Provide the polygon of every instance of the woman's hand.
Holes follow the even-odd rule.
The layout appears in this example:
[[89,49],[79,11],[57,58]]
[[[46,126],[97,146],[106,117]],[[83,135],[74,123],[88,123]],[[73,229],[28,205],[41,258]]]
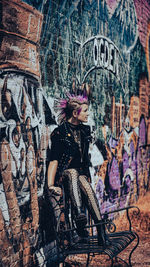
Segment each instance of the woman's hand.
[[56,186],[51,185],[47,187],[49,188],[48,189],[56,195],[60,196],[61,194],[61,188],[60,187],[56,187]]

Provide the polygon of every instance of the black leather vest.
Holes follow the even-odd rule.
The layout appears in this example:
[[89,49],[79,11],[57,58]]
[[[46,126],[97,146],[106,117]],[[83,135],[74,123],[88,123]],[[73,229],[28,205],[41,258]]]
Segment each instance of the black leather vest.
[[[74,137],[67,122],[65,122],[59,126],[55,129],[51,135],[51,139],[53,143],[55,140],[59,141],[60,146],[59,147],[60,158],[58,162],[58,166],[56,176],[56,180],[58,180],[62,174],[64,170],[68,168],[70,164],[70,163],[76,154],[79,149],[79,145],[75,142]],[[88,177],[90,177],[89,169],[90,161],[88,156],[89,142],[91,141],[90,130],[90,126],[84,125],[82,124],[79,126],[80,128],[81,137],[83,149],[81,150],[83,151],[82,156],[83,161],[82,168],[82,173]]]

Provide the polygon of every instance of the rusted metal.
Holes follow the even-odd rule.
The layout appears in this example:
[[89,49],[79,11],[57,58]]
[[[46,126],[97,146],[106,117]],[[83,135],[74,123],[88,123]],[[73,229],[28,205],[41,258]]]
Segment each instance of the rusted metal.
[[43,15],[33,7],[19,0],[1,0],[0,3],[1,7],[0,8],[1,12],[0,35],[1,42],[0,45],[0,69],[9,68],[15,68],[27,72],[31,73],[37,76],[40,76],[38,48],[39,44],[42,24]]
[[4,30],[12,33],[17,34],[25,38],[29,41],[34,42],[36,45],[39,40],[40,40],[40,36],[42,23],[43,16],[41,13],[31,6],[20,0],[0,0],[2,6],[1,9],[2,12],[0,28]]

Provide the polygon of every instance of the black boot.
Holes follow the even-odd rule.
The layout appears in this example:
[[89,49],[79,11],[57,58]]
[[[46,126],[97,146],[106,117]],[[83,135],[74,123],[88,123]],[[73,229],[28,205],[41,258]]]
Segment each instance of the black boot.
[[103,225],[98,225],[97,227],[98,241],[98,245],[101,246],[105,246],[105,230]]
[[85,214],[84,213],[80,213],[77,217],[75,221],[76,223],[77,230],[77,234],[82,238],[87,238],[89,235],[88,231],[85,229],[85,227],[87,223],[87,218]]
[[109,245],[111,243],[106,233],[106,227],[103,220],[99,222],[103,223],[101,225],[100,223],[97,227],[98,239],[98,245],[101,246],[105,247]]

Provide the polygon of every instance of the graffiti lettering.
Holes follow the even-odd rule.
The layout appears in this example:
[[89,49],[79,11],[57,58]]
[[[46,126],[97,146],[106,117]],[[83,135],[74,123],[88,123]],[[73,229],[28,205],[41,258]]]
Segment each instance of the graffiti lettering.
[[[128,68],[124,59],[124,58],[119,49],[112,40],[105,36],[101,35],[95,35],[86,40],[84,43],[76,41],[75,43],[76,45],[76,59],[77,57],[79,62],[78,66],[77,71],[78,80],[79,79],[81,84],[85,82],[89,74],[95,70],[100,69],[105,70],[112,73],[115,77],[116,81],[120,83],[122,88],[126,95],[128,94],[127,80],[128,78]],[[107,73],[103,71],[104,75]]]
[[99,67],[104,68],[108,70],[113,72],[114,74],[118,76],[119,72],[118,63],[118,52],[115,46],[107,40],[103,38],[95,38],[94,41],[93,51],[93,55],[94,63],[95,67]]

